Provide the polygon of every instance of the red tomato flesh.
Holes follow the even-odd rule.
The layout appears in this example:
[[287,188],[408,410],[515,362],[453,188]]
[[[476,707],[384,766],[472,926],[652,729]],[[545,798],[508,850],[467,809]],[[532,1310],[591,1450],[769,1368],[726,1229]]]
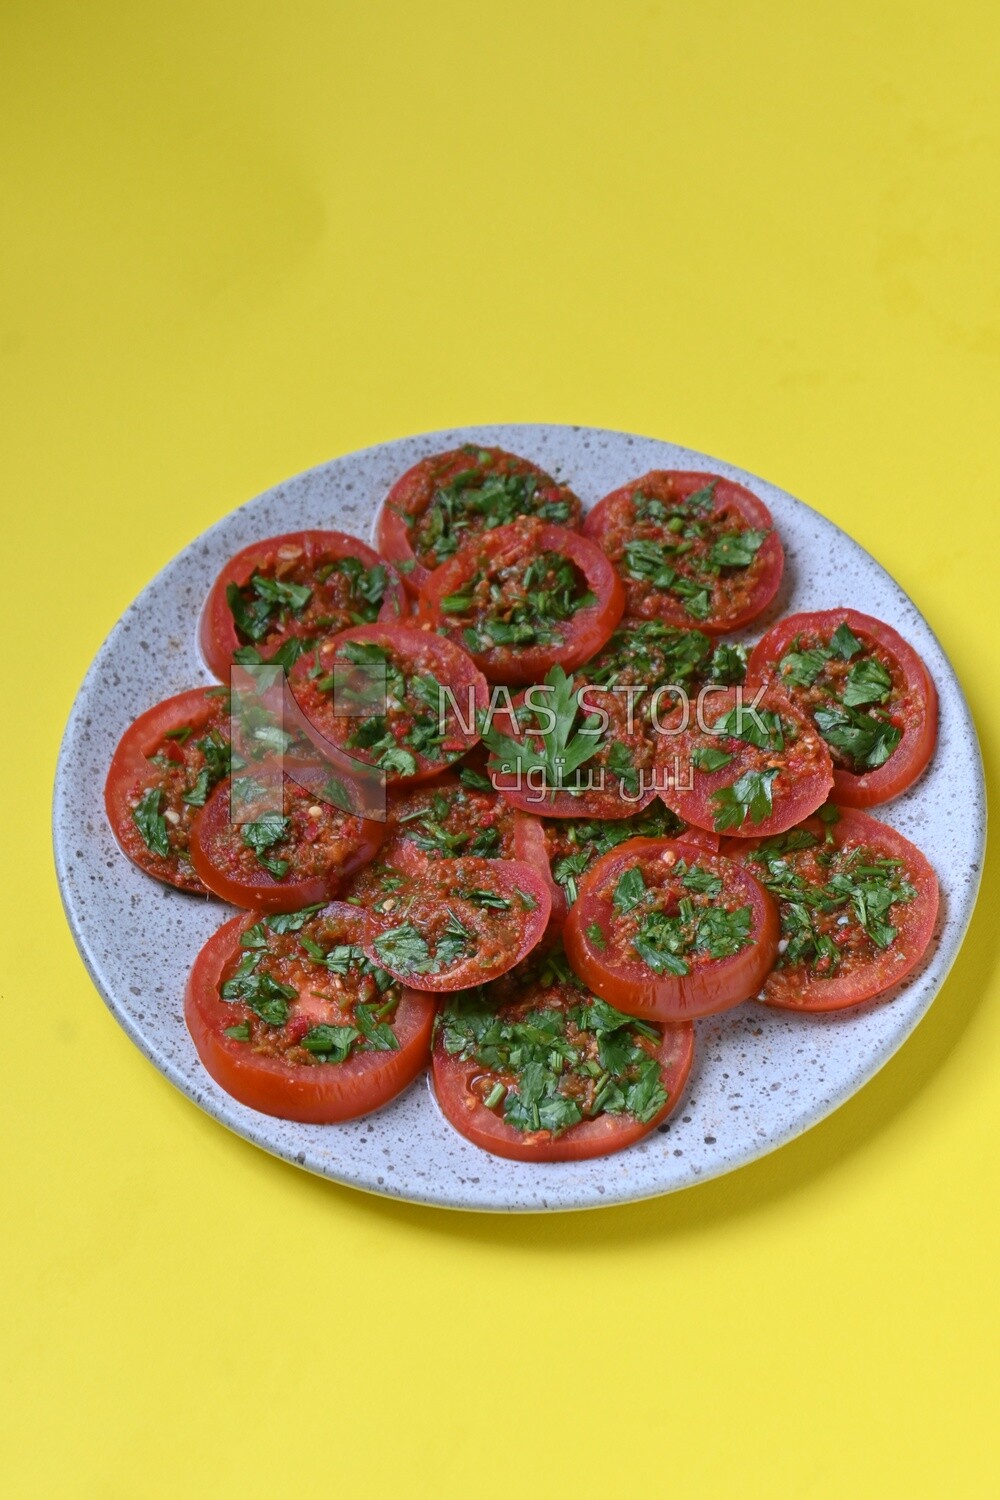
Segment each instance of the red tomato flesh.
[[715,635],[740,629],[761,614],[778,591],[784,564],[783,548],[768,507],[742,485],[709,473],[654,470],[604,497],[586,516],[583,534],[598,545],[619,571],[625,585],[628,615],[662,620]]
[[775,959],[778,939],[778,918],[773,899],[745,869],[718,854],[684,842],[638,838],[618,847],[598,860],[581,882],[578,898],[569,913],[563,933],[571,967],[594,992],[626,1012],[660,1021],[677,1021],[726,1010],[756,994]]
[[834,764],[834,799],[844,806],[866,807],[888,800],[909,787],[921,775],[933,754],[937,733],[937,693],[923,660],[895,629],[876,619],[849,609],[792,615],[774,625],[755,647],[749,663],[749,681],[775,681],[799,708],[810,715],[829,747]]
[[701,830],[692,830],[660,801],[656,799],[644,811],[620,820],[574,818],[568,819],[547,819],[541,825],[546,856],[557,895],[553,902],[552,925],[560,927],[577,898],[581,881],[596,862],[612,849],[633,838],[662,839],[682,838],[713,850],[718,850],[719,837]]
[[465,652],[430,631],[397,626],[372,625],[343,632],[296,661],[289,675],[289,686],[313,743],[331,762],[349,772],[364,764],[383,773],[388,787],[417,784],[438,776],[479,741],[476,718],[488,705],[487,683]]
[[213,786],[228,773],[230,752],[228,697],[221,689],[196,688],[167,699],[141,714],[124,733],[115,751],[105,784],[105,806],[113,834],[125,854],[147,874],[176,888],[207,895],[208,891],[191,863],[190,835]]
[[679,1102],[690,1070],[694,1049],[693,1028],[689,1023],[663,1028],[628,1017],[589,994],[571,978],[546,963],[528,965],[474,995],[458,995],[444,1007],[436,1026],[431,1072],[439,1104],[449,1123],[477,1146],[498,1156],[524,1161],[572,1161],[610,1154],[634,1143],[661,1124]]
[[664,733],[658,741],[661,796],[670,808],[692,825],[737,837],[750,837],[784,831],[822,806],[834,782],[829,750],[808,715],[793,704],[778,688],[769,685],[756,690],[714,689],[687,712],[681,707],[664,721]]
[[810,1012],[844,1009],[879,996],[911,973],[931,943],[939,904],[937,877],[923,854],[897,831],[858,811],[831,807],[780,837],[758,841],[730,841],[725,852],[751,872],[777,900],[782,934],[775,966],[764,981],[758,998],[775,1007]]
[[[263,1113],[304,1123],[329,1124],[367,1114],[396,1096],[426,1066],[435,1007],[429,997],[401,988],[362,959],[356,945],[360,918],[353,908],[335,904],[306,916],[296,929],[275,932],[271,918],[258,912],[232,919],[208,940],[195,960],[185,991],[185,1020],[202,1063],[218,1084],[240,1102]],[[331,953],[338,961],[332,971],[321,958]]]
[[399,575],[374,550],[357,539],[339,531],[306,530],[273,537],[244,548],[226,563],[209,592],[199,627],[200,645],[207,665],[216,676],[227,682],[233,661],[254,662],[271,660],[279,650],[287,657],[305,645],[358,624],[397,620],[409,613],[406,597]]
[[384,501],[376,520],[376,539],[380,553],[397,567],[412,595],[420,592],[431,571],[453,556],[457,549],[483,532],[508,524],[521,515],[532,515],[552,524],[574,528],[580,523],[580,502],[568,487],[558,483],[530,461],[499,449],[470,445],[422,460],[398,479]]
[[373,858],[385,834],[384,824],[341,811],[322,795],[322,773],[286,762],[285,775],[273,767],[256,767],[219,784],[211,795],[191,834],[191,857],[196,871],[207,888],[232,904],[266,912],[289,912],[336,896],[350,878]]
[[431,861],[423,869],[407,871],[385,866],[364,873],[348,892],[348,898],[363,907],[366,919],[362,945],[371,960],[414,989],[436,991],[463,989],[488,981],[509,970],[541,941],[552,909],[549,889],[540,872],[525,862],[468,858]]
[[624,592],[614,569],[599,549],[568,529],[528,518],[480,535],[432,573],[421,590],[417,617],[467,651],[488,680],[519,685],[539,681],[554,664],[569,671],[584,662],[607,641],[624,611]]
[[386,838],[380,852],[380,863],[419,870],[429,861],[470,856],[488,859],[519,859],[519,825],[534,820],[516,811],[495,792],[465,785],[457,775],[446,773],[434,781],[391,795],[387,811]]

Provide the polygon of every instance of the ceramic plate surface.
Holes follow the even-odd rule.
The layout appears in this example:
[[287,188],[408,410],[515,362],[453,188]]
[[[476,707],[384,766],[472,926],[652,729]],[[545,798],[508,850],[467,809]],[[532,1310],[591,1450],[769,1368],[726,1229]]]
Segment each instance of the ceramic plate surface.
[[[167,565],[130,606],[98,652],[73,706],[59,757],[54,802],[54,838],[58,877],[71,929],[96,986],[127,1034],[165,1076],[217,1120],[279,1157],[334,1180],[397,1198],[451,1207],[508,1211],[590,1207],[663,1194],[728,1171],[788,1142],[849,1098],[888,1060],[925,1014],[955,958],[973,909],[984,851],[986,810],[982,765],[973,722],[953,671],[922,615],[883,568],[837,527],[788,494],[730,465],[664,442],[594,429],[528,425],[469,428],[410,437],[339,458],[277,486],[224,518]],[[259,538],[301,528],[332,527],[369,539],[377,506],[393,480],[419,459],[470,440],[522,453],[570,484],[586,504],[652,468],[705,469],[745,483],[770,506],[786,547],[786,575],[776,604],[744,638],[753,640],[782,613],[852,606],[894,625],[922,653],[940,693],[940,738],[931,768],[910,792],[872,812],[911,838],[928,856],[940,879],[942,902],[934,944],[915,976],[884,999],[853,1012],[816,1016],[790,1014],[750,1003],[697,1023],[697,1053],[686,1095],[674,1116],[645,1140],[617,1155],[589,1162],[527,1165],[484,1154],[451,1129],[439,1111],[425,1077],[374,1116],[338,1126],[309,1126],[272,1119],[234,1102],[203,1070],[184,1025],[181,1000],[188,969],[203,942],[232,912],[223,904],[183,894],[147,878],[119,852],[105,819],[102,788],[114,746],[131,720],[157,700],[212,680],[200,657],[195,634],[201,605],[218,570],[232,553]]]

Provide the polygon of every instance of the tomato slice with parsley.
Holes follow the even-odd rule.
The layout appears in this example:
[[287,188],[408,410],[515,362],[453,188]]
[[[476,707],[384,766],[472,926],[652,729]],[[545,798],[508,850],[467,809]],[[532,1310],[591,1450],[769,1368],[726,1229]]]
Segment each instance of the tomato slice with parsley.
[[185,891],[208,894],[192,863],[189,849],[192,829],[215,784],[229,775],[231,755],[228,693],[222,689],[195,688],[163,701],[139,716],[124,733],[114,753],[105,786],[105,806],[112,830],[123,852],[148,875]]
[[569,970],[562,955],[552,953],[474,992],[450,997],[436,1019],[431,1074],[439,1103],[448,1123],[481,1149],[513,1160],[544,1162],[580,1160],[611,1154],[636,1142],[662,1123],[680,1102],[695,1051],[691,1024],[661,1027],[625,1014],[588,991]]
[[227,561],[209,592],[199,627],[200,645],[207,665],[216,676],[227,682],[232,663],[250,665],[272,660],[287,668],[312,643],[355,625],[395,620],[408,614],[406,595],[398,574],[371,547],[340,531],[307,530],[282,535],[251,544]]
[[486,783],[486,789],[462,780],[460,775],[447,773],[434,781],[393,795],[388,806],[386,839],[380,851],[381,862],[409,869],[420,869],[429,861],[470,856],[487,859],[517,859],[522,846],[521,825],[535,820],[514,809]]
[[778,903],[781,931],[776,964],[764,982],[758,998],[775,1007],[811,1013],[849,1008],[883,994],[910,974],[923,957],[933,937],[939,902],[938,882],[930,864],[920,850],[896,830],[859,811],[831,806],[779,837],[725,846],[726,852],[753,873]]
[[477,715],[488,706],[488,689],[485,679],[464,651],[428,630],[378,624],[345,631],[300,658],[291,669],[288,683],[314,743],[330,760],[348,770],[364,763],[384,773],[387,786],[414,785],[439,775],[478,741]]
[[201,1061],[214,1080],[236,1100],[262,1113],[306,1123],[330,1124],[367,1114],[394,1098],[422,1071],[428,1060],[435,1005],[428,997],[403,988],[366,959],[357,944],[360,918],[353,908],[336,904],[276,916],[255,912],[229,920],[203,947],[192,968],[185,992],[185,1020]]
[[718,851],[720,842],[717,835],[691,827],[657,799],[642,812],[618,821],[579,818],[546,820],[539,823],[555,892],[551,925],[560,927],[578,896],[581,881],[598,860],[618,845],[639,837],[650,839],[682,839],[714,852]]
[[677,626],[694,626],[710,636],[736,630],[756,619],[774,598],[780,584],[784,562],[783,548],[768,507],[741,484],[706,472],[652,471],[605,496],[584,519],[584,535],[597,544],[616,566],[624,582],[629,616],[662,619]]
[[753,649],[749,670],[754,681],[775,680],[799,708],[809,713],[830,750],[834,766],[834,799],[845,806],[865,807],[891,799],[910,786],[922,774],[933,754],[937,735],[937,693],[929,673],[918,653],[891,626],[855,610],[840,609],[793,615],[777,623]]
[[658,791],[654,744],[641,714],[630,710],[625,698],[610,691],[588,687],[586,670],[574,679],[557,666],[539,683],[512,701],[510,711],[500,708],[483,727],[483,740],[490,751],[489,770],[494,787],[514,806],[539,817],[624,819],[647,807]]
[[581,502],[567,486],[559,483],[530,461],[500,449],[471,444],[421,461],[398,479],[384,501],[376,520],[376,540],[380,553],[396,566],[413,596],[420,592],[431,571],[452,557],[460,547],[482,533],[506,525],[523,515],[536,516],[543,521],[575,529],[580,522]]
[[632,700],[646,706],[650,694],[672,685],[695,695],[704,684],[737,685],[744,681],[747,669],[747,651],[742,645],[714,640],[700,630],[676,628],[662,620],[625,617],[602,649],[586,665],[587,680],[597,686],[631,691]]
[[670,1023],[723,1011],[757,994],[776,956],[779,936],[777,911],[772,897],[744,867],[720,855],[686,842],[637,838],[609,852],[585,875],[563,931],[570,966],[599,995],[626,1012]]
[[589,659],[605,643],[624,612],[624,591],[614,569],[598,547],[568,529],[528,518],[477,537],[431,574],[421,589],[417,616],[467,651],[489,680],[520,685],[540,680],[554,664],[571,670]]
[[663,723],[665,732],[658,742],[661,796],[687,823],[740,838],[782,832],[814,812],[826,799],[834,780],[829,750],[809,717],[774,686],[755,689],[717,689],[695,706],[675,710]]
[[497,977],[518,963],[543,937],[552,905],[546,882],[539,871],[524,862],[465,858],[431,861],[421,869],[406,871],[385,866],[362,875],[348,893],[349,899],[363,907],[366,919],[362,945],[368,957],[414,989],[433,991],[464,989]]
[[266,912],[286,912],[331,899],[374,856],[384,837],[385,825],[341,810],[329,797],[338,795],[336,783],[330,783],[323,769],[286,761],[284,773],[273,766],[255,766],[219,783],[191,831],[190,854],[196,872],[207,888],[235,905]]

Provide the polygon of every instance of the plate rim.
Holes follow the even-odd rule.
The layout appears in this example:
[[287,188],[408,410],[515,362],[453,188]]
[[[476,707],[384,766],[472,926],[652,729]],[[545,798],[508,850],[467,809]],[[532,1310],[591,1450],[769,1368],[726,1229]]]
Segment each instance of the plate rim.
[[[460,1212],[525,1213],[575,1212],[655,1199],[707,1182],[768,1156],[819,1124],[866,1087],[913,1035],[944,986],[966,938],[981,889],[988,824],[988,800],[982,751],[975,720],[959,677],[934,628],[906,590],[873,554],[835,521],[770,480],[734,464],[662,438],[584,424],[532,422],[496,422],[410,433],[339,454],[278,481],[225,513],[168,559],[129,603],[100,643],[75,693],[59,746],[54,776],[51,821],[55,870],[63,911],[86,972],[108,1010],[138,1050],[174,1087],[220,1124],[267,1153],[325,1179],[393,1201]],[[388,1178],[376,1185],[327,1170],[308,1160],[308,1152],[294,1152],[265,1137],[267,1116],[254,1114],[249,1125],[234,1117],[226,1105],[227,1095],[218,1104],[207,1087],[198,1087],[147,1037],[138,1021],[106,985],[89,947],[86,926],[74,908],[67,871],[66,845],[59,824],[66,789],[66,760],[79,730],[86,699],[106,653],[112,649],[132,611],[152,588],[195,548],[210,542],[233,518],[275,496],[277,492],[329,471],[333,466],[417,443],[442,446],[464,441],[488,441],[479,434],[501,430],[508,434],[540,432],[664,445],[696,463],[774,491],[812,515],[883,574],[923,624],[948,671],[963,723],[954,727],[972,748],[976,820],[973,879],[964,893],[960,911],[950,912],[929,962],[940,968],[921,1006],[876,1050],[861,1078],[760,1142],[751,1142],[734,1160],[722,1154],[710,1167],[679,1182],[639,1188],[626,1182],[601,1194],[590,1191],[577,1198],[566,1192],[555,1202],[466,1202],[456,1195],[396,1189]],[[198,613],[194,622],[195,654],[207,673],[197,640]],[[565,1163],[567,1183],[576,1163]],[[531,1164],[524,1164],[526,1176],[538,1170]]]

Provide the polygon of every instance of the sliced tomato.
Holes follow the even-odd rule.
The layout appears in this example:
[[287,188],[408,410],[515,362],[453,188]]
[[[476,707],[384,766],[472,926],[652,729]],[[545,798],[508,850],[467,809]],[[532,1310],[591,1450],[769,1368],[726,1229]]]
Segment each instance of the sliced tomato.
[[323,770],[286,761],[284,772],[273,766],[255,767],[217,785],[191,832],[190,851],[195,870],[207,888],[233,904],[265,912],[286,912],[331,899],[374,856],[384,838],[385,824],[344,812],[325,796]]
[[431,861],[469,856],[488,859],[517,859],[519,846],[527,843],[520,826],[536,820],[514,809],[493,790],[466,785],[455,773],[446,773],[434,781],[400,791],[390,798],[386,822],[386,838],[379,855],[382,863],[417,870]]
[[778,592],[785,555],[770,512],[760,499],[736,482],[706,472],[652,471],[605,496],[585,517],[584,534],[612,560],[625,584],[628,615],[662,620],[715,635],[739,629],[759,616]]
[[833,784],[833,769],[828,750],[808,715],[797,707],[773,684],[753,689],[717,689],[680,708],[663,721],[658,747],[661,794],[668,806],[693,825],[737,837],[750,837],[784,831],[822,806]]
[[295,914],[290,926],[284,918],[253,913],[231,919],[207,941],[194,963],[185,992],[185,1019],[200,1059],[211,1077],[236,1100],[262,1113],[306,1123],[329,1124],[370,1113],[400,1093],[423,1069],[428,1060],[435,1005],[425,996],[398,986],[361,956],[356,944],[360,918],[353,908],[337,905]]
[[597,861],[615,847],[634,838],[671,839],[682,838],[687,842],[717,853],[720,841],[717,835],[688,825],[657,799],[642,812],[618,821],[579,818],[535,820],[542,833],[546,863],[551,872],[555,892],[551,922],[552,927],[560,927],[577,898],[581,881]]
[[777,954],[778,916],[773,899],[746,869],[720,855],[686,842],[638,838],[618,847],[599,859],[581,882],[578,898],[569,913],[563,932],[567,955],[575,972],[600,996],[630,1014],[671,1022],[723,1011],[757,994]]
[[289,686],[315,745],[330,761],[348,771],[367,764],[383,773],[388,787],[417,784],[438,776],[478,742],[477,716],[488,706],[487,682],[464,651],[429,631],[399,626],[375,625],[345,631],[299,659],[290,671]]
[[743,646],[715,640],[699,630],[678,628],[658,619],[642,619],[625,616],[605,646],[586,665],[587,681],[594,685],[614,688],[623,694],[627,688],[633,700],[644,705],[656,690],[674,686],[693,694],[704,684],[737,685],[745,680],[748,654]]
[[418,618],[465,649],[489,680],[513,684],[538,682],[554,664],[570,671],[589,659],[608,639],[624,611],[624,591],[614,569],[600,549],[568,529],[529,517],[476,537],[426,579],[419,597]]
[[539,871],[524,862],[470,858],[431,861],[423,869],[407,871],[381,866],[358,879],[347,895],[364,909],[366,920],[362,945],[371,960],[417,990],[449,991],[481,984],[509,970],[541,941],[550,915],[551,900],[546,883]]
[[432,570],[455,554],[459,547],[484,532],[513,522],[518,516],[529,515],[562,526],[576,527],[580,521],[581,503],[567,486],[559,483],[528,460],[498,449],[471,444],[422,460],[398,479],[383,502],[376,521],[376,540],[380,553],[397,567],[411,593],[417,595]]
[[227,682],[232,663],[253,664],[276,659],[287,667],[308,645],[354,625],[400,619],[408,614],[406,595],[398,574],[370,546],[340,531],[307,530],[280,535],[249,545],[227,561],[210,590],[201,618],[199,636],[204,659],[214,675]]
[[209,893],[191,863],[189,846],[192,828],[214,785],[230,771],[229,695],[222,689],[195,688],[163,701],[139,716],[124,733],[114,753],[105,786],[105,806],[112,830],[123,852],[146,873],[177,888],[201,894]]
[[781,931],[778,957],[758,996],[767,1004],[784,1009],[812,1012],[846,1009],[880,995],[909,975],[921,960],[933,937],[939,901],[937,877],[922,852],[894,829],[858,811],[831,806],[781,836],[763,840],[728,842],[725,852],[753,873],[778,903]]
[[748,671],[753,682],[775,680],[802,711],[808,712],[830,748],[834,766],[834,799],[845,806],[866,807],[894,797],[914,783],[932,758],[937,736],[937,692],[921,657],[895,629],[876,619],[849,608],[787,616],[768,631],[753,650]]
[[542,683],[511,700],[511,711],[500,708],[484,726],[484,741],[490,750],[489,770],[493,785],[513,806],[541,817],[625,819],[648,806],[655,797],[660,783],[656,772],[654,743],[642,714],[630,707],[626,698],[611,691],[586,686],[586,671],[572,679],[556,666]]
[[435,1091],[446,1120],[476,1145],[496,1155],[520,1161],[571,1161],[610,1154],[639,1140],[659,1125],[679,1104],[694,1056],[693,1026],[681,1024],[664,1028],[625,1015],[581,986],[555,953],[525,966],[476,992],[455,996],[443,1007],[436,1024],[431,1068]]

